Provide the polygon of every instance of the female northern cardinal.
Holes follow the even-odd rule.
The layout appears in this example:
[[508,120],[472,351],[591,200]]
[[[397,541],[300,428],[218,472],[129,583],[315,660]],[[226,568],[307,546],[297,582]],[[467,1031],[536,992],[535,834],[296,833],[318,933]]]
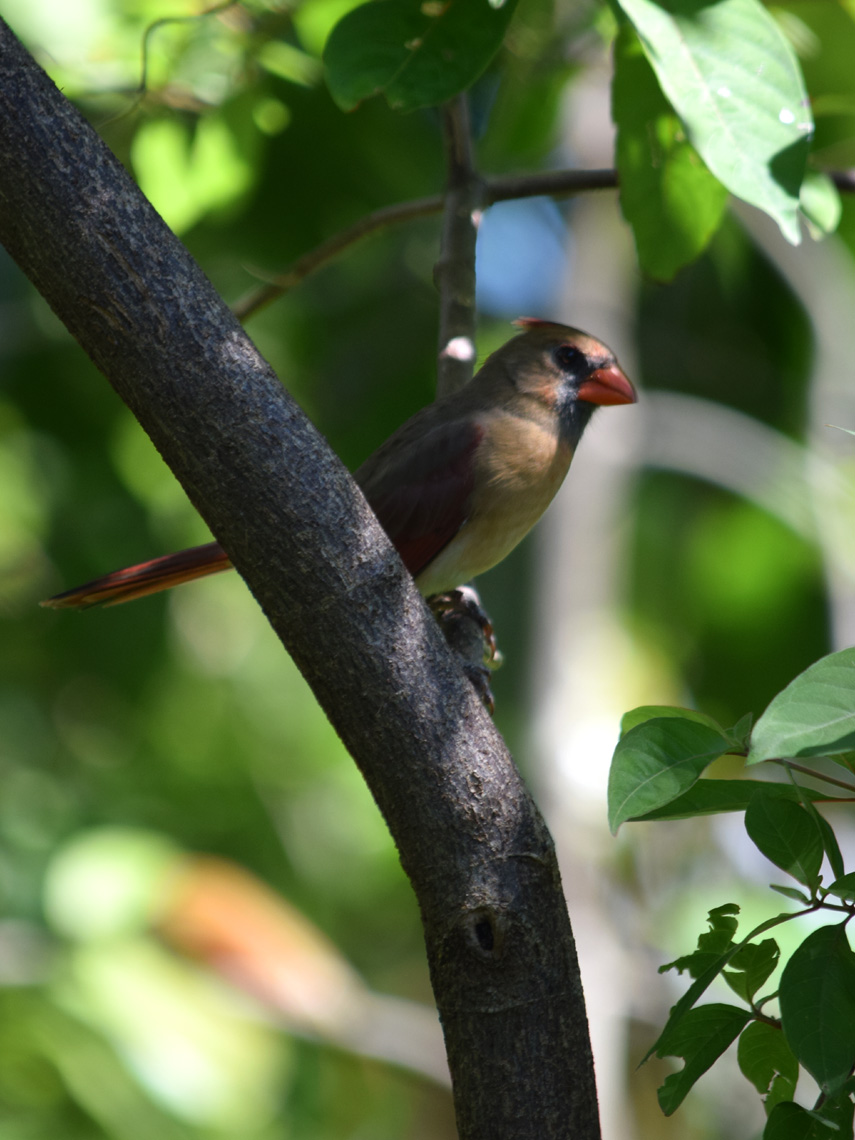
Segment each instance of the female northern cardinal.
[[[515,323],[525,330],[492,354],[469,384],[418,412],[389,437],[353,475],[424,597],[443,593],[493,567],[513,549],[541,516],[563,481],[580,438],[597,405],[635,403],[635,390],[606,346],[577,329],[531,318],[522,318]],[[122,569],[46,600],[43,605],[55,608],[83,608],[96,604],[115,605],[232,567],[227,554],[218,543],[211,543]]]

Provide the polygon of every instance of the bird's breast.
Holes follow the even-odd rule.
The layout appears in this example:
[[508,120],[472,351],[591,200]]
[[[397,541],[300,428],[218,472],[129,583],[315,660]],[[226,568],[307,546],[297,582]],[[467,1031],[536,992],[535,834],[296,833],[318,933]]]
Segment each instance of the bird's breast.
[[516,546],[542,515],[561,485],[572,459],[572,449],[549,424],[545,425],[515,416],[500,413],[482,421],[483,437],[475,455],[475,479],[465,523],[454,538],[417,579],[419,587],[426,595],[447,590],[484,572],[499,562]]

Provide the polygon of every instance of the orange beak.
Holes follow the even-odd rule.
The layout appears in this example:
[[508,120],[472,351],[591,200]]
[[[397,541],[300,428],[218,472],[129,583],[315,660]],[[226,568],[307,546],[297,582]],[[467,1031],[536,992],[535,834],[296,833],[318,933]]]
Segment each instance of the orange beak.
[[637,394],[631,382],[617,365],[613,364],[593,371],[580,385],[577,392],[578,398],[590,403],[603,406],[637,403]]

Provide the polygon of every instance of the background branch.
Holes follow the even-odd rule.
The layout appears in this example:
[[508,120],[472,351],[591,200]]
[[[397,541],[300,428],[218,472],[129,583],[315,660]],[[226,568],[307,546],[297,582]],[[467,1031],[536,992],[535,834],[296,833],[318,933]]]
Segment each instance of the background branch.
[[[251,292],[233,306],[233,312],[243,322],[293,288],[308,276],[365,238],[394,225],[441,213],[446,197],[439,194],[407,202],[397,203],[372,212],[300,257],[290,267],[267,284]],[[483,204],[485,208],[501,201],[546,195],[561,198],[587,191],[617,188],[617,171],[609,169],[597,170],[565,170],[499,178],[484,183]]]
[[0,240],[131,408],[241,573],[364,774],[396,841],[420,904],[433,986],[443,1023],[461,1138],[587,1138],[599,1135],[590,1048],[576,956],[550,837],[501,740],[454,661],[398,558],[352,480],[279,383],[196,264],[127,177],[126,172],[0,21]]
[[483,202],[483,185],[474,167],[468,105],[465,93],[461,93],[444,108],[443,124],[448,175],[444,202],[440,254],[434,270],[434,277],[440,296],[438,346],[437,395],[442,396],[463,386],[472,377],[476,355],[475,344],[476,311],[475,304],[475,249]]

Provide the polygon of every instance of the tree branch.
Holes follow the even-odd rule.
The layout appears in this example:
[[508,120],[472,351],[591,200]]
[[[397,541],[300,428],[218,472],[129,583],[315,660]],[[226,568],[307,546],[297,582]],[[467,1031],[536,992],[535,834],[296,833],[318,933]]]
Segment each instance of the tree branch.
[[[293,288],[308,276],[365,238],[397,224],[441,213],[445,200],[445,195],[435,195],[381,208],[366,215],[351,226],[328,239],[296,260],[289,268],[266,284],[248,294],[233,306],[234,313],[243,322]],[[617,188],[617,172],[609,169],[585,171],[571,170],[553,171],[495,179],[484,184],[484,207],[501,201],[546,195],[561,198],[587,191]]]
[[[248,294],[232,307],[239,320],[244,321],[296,286],[309,275],[363,239],[397,224],[441,213],[446,196],[435,195],[381,208],[369,214],[300,257],[283,273],[273,278],[270,282]],[[559,199],[580,193],[619,187],[617,171],[613,169],[596,170],[558,170],[486,180],[483,185],[483,207],[488,207],[498,202],[540,196],[548,196]],[[855,193],[855,170],[825,172],[841,193]]]
[[420,904],[434,990],[444,1026],[461,1140],[592,1138],[598,1135],[591,1055],[576,956],[550,837],[504,746],[356,485],[279,383],[189,254],[146,202],[118,162],[0,21],[0,240],[138,418],[235,564],[364,774],[396,842]]
[[484,187],[474,167],[468,105],[465,93],[461,93],[445,106],[443,120],[448,177],[444,202],[440,255],[434,270],[434,279],[440,294],[437,383],[437,395],[442,396],[460,388],[472,378],[476,356],[475,343],[476,310],[475,301],[475,250],[483,203]]

